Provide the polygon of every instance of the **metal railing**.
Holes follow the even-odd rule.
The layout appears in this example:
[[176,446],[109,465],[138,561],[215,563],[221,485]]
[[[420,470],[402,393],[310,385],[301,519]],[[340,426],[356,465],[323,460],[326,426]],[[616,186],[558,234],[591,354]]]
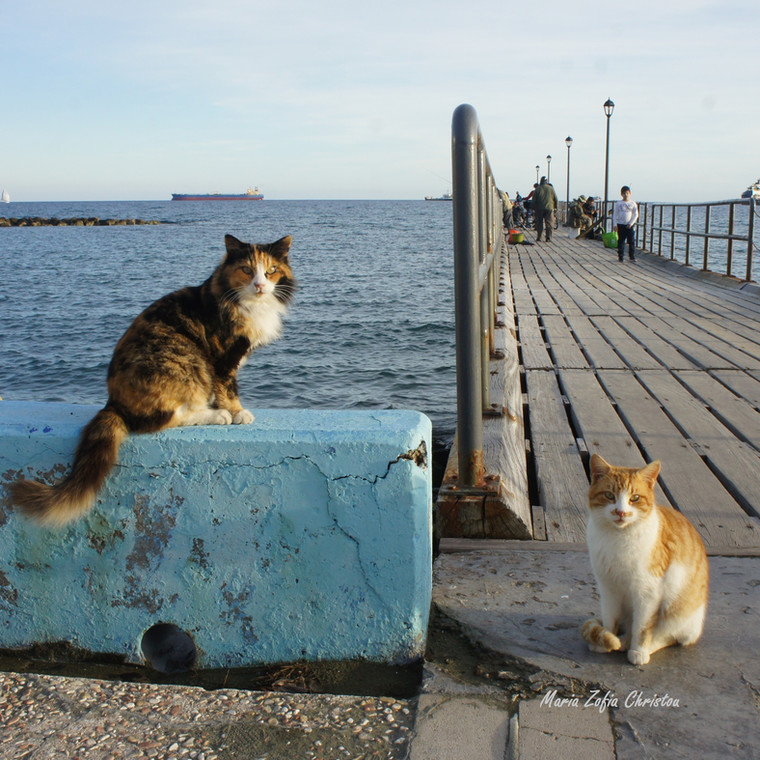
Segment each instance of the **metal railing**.
[[[696,266],[706,271],[716,271],[748,281],[752,281],[754,246],[755,222],[757,213],[756,202],[752,198],[691,204],[639,203],[638,235],[641,247],[659,256],[667,256],[672,260],[679,260],[687,265]],[[747,253],[743,261],[736,261],[735,245]]]
[[457,392],[457,427],[459,482],[465,486],[476,486],[483,481],[483,412],[489,408],[489,360],[494,350],[493,340],[500,273],[500,263],[503,239],[503,206],[490,166],[475,110],[471,105],[463,104],[455,110],[452,121],[453,226],[454,234]]

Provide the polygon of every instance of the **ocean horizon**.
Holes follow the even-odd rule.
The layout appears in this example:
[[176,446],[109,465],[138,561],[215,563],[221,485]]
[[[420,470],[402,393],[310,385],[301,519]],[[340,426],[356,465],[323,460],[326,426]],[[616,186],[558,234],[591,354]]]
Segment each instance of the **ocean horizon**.
[[224,235],[228,233],[248,242],[268,242],[292,234],[291,263],[299,285],[280,340],[255,352],[239,373],[240,395],[245,406],[255,408],[416,409],[432,419],[435,437],[451,442],[456,418],[452,219],[451,204],[416,201],[251,201],[215,203],[165,200],[153,201],[11,203],[0,208],[1,216],[132,218],[160,221],[159,225],[106,227],[25,227],[0,229],[0,239],[7,271],[0,285],[2,348],[0,355],[0,395],[3,399],[102,404],[107,398],[105,378],[113,347],[134,318],[149,304],[169,292],[205,281],[224,254]]

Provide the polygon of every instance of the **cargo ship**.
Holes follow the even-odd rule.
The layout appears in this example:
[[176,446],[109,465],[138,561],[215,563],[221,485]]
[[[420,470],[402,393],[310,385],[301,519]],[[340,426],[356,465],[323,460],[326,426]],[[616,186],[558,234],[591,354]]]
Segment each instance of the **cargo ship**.
[[245,194],[224,194],[220,193],[198,194],[172,194],[172,200],[177,201],[236,201],[241,200],[245,201],[254,200],[263,200],[264,194],[260,193],[258,187],[254,188],[249,187]]

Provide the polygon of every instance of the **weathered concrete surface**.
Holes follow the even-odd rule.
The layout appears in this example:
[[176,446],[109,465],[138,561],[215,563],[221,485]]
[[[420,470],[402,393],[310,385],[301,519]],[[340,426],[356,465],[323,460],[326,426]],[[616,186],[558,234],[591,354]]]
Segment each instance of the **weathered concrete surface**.
[[[189,633],[197,650],[197,668],[228,667],[278,662],[357,659],[397,663],[423,654],[431,590],[431,528],[430,421],[421,414],[403,411],[342,412],[334,411],[256,410],[252,425],[183,428],[129,438],[122,446],[119,461],[89,516],[63,529],[42,528],[6,507],[0,508],[0,647],[19,648],[37,643],[64,641],[84,650],[119,654],[138,662],[143,633],[156,623],[170,623]],[[22,475],[52,481],[67,471],[80,429],[96,412],[96,407],[0,402],[0,485]]]
[[510,760],[615,760],[614,743],[608,710],[582,706],[572,709],[548,706],[538,699],[520,702],[518,714],[512,722],[513,740],[511,746],[515,755]]
[[504,760],[509,730],[509,714],[500,703],[480,695],[455,695],[425,694],[419,697],[416,725],[409,760],[461,760],[466,757],[475,760]]
[[[670,648],[657,653],[646,667],[633,667],[622,654],[601,655],[589,652],[578,631],[582,621],[598,613],[598,598],[586,551],[538,551],[516,542],[505,542],[506,550],[442,554],[435,562],[433,604],[445,615],[458,622],[469,638],[501,656],[507,670],[521,673],[524,683],[532,684],[530,725],[543,725],[547,735],[561,735],[564,730],[556,718],[581,721],[585,704],[611,716],[617,760],[638,760],[642,758],[757,758],[760,754],[760,602],[760,558],[711,557],[711,590],[707,621],[702,639],[692,648]],[[523,746],[522,760],[534,760],[544,756],[535,745],[533,755]],[[592,733],[591,729],[578,726],[577,739]],[[549,708],[553,698],[572,700]],[[526,703],[520,701],[520,719]]]
[[406,760],[414,715],[413,701],[388,698],[254,692],[226,689],[209,692],[199,688],[111,682],[78,678],[0,673],[0,759],[7,760],[184,760],[336,760],[362,757],[366,760]]

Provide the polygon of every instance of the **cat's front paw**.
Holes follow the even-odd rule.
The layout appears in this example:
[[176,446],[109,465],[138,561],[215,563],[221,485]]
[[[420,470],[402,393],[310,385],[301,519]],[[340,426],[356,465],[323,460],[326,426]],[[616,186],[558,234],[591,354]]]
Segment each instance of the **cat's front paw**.
[[650,658],[649,652],[644,649],[630,649],[627,654],[629,662],[638,666],[645,665],[649,662]]
[[210,424],[223,425],[227,425],[231,424],[233,420],[231,414],[228,410],[224,409],[216,409],[218,410],[213,410],[213,414],[211,419]]
[[249,424],[253,422],[255,418],[253,414],[247,409],[243,409],[238,412],[232,417],[232,424]]

